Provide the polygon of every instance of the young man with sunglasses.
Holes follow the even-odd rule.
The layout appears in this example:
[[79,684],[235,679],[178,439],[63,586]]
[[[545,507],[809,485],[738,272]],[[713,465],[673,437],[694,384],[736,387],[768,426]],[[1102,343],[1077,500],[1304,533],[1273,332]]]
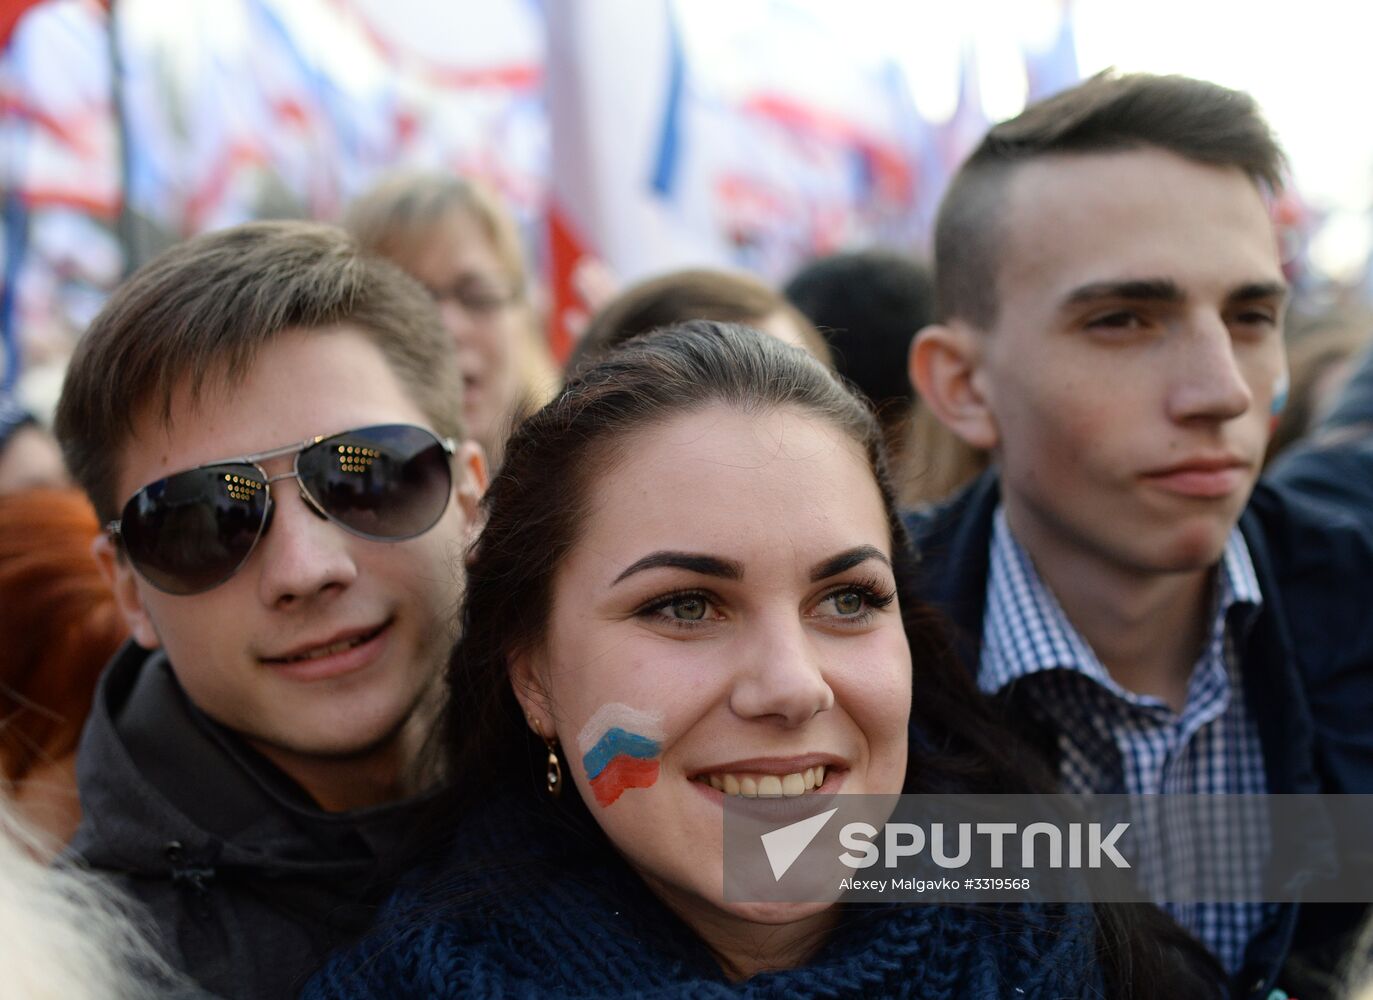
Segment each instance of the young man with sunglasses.
[[71,362],[55,424],[69,464],[108,528],[93,550],[134,636],[101,679],[77,762],[84,821],[71,846],[87,865],[119,875],[122,886],[150,907],[170,962],[225,998],[291,997],[322,956],[360,931],[386,889],[382,866],[394,855],[433,783],[418,756],[434,713],[440,673],[455,635],[465,549],[486,475],[480,448],[462,441],[460,377],[453,348],[422,288],[390,264],[368,258],[340,230],[304,223],[258,223],[210,234],[172,249],[120,287],[94,321]]
[[[956,176],[941,207],[936,236],[937,323],[919,333],[910,358],[923,403],[970,444],[993,452],[996,466],[943,508],[907,517],[927,571],[927,595],[956,619],[980,688],[1000,701],[1072,792],[1214,794],[1373,792],[1373,631],[1367,625],[1367,595],[1373,573],[1373,453],[1365,444],[1295,456],[1275,476],[1259,482],[1259,468],[1287,384],[1282,327],[1288,291],[1266,200],[1282,181],[1283,156],[1250,97],[1211,84],[1179,77],[1102,75],[995,126]],[[1236,997],[1325,996],[1317,984],[1339,959],[1339,932],[1349,913],[1255,902],[1178,904],[1168,909],[1225,966]]]

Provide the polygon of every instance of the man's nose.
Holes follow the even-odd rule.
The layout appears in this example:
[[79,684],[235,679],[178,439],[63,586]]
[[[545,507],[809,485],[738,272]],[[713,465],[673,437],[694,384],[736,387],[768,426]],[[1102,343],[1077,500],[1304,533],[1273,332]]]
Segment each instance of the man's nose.
[[257,555],[260,597],[265,605],[285,610],[320,596],[343,591],[357,579],[359,571],[354,558],[354,537],[327,519],[306,499],[295,480],[285,479],[272,485],[273,510],[266,534],[259,543]]
[[1172,381],[1168,397],[1169,415],[1178,422],[1223,421],[1238,418],[1253,405],[1253,394],[1241,368],[1230,330],[1219,314],[1202,314],[1195,317],[1174,341],[1175,348],[1172,363]]

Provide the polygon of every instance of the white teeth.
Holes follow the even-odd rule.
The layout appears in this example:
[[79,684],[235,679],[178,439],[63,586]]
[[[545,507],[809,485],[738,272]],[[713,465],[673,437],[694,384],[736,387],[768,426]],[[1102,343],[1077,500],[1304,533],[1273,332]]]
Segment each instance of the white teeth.
[[703,776],[699,779],[728,796],[755,797],[796,797],[822,786],[825,778],[825,767],[821,765],[784,775],[765,774],[751,775],[738,775],[727,773]]
[[290,657],[286,662],[299,662],[317,659],[343,652],[360,644],[369,639],[371,635],[363,635],[327,646],[318,648],[296,656]]

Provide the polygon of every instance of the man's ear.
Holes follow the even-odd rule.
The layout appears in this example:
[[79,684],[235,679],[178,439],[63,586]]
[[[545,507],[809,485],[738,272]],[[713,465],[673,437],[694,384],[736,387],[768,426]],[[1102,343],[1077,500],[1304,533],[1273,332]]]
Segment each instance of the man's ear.
[[970,445],[988,451],[993,450],[999,442],[999,434],[991,404],[982,339],[987,335],[956,319],[948,324],[933,324],[920,331],[912,342],[908,358],[909,376],[920,397],[921,405],[928,406],[940,421]]
[[546,684],[544,665],[540,654],[530,650],[518,650],[508,656],[510,682],[515,695],[532,730],[541,737],[556,736],[556,722]]
[[481,446],[470,439],[459,446],[455,455],[455,465],[457,470],[456,497],[467,523],[468,541],[474,539],[478,531],[479,503],[488,486],[488,471],[486,457]]
[[134,640],[146,649],[157,649],[161,643],[142,601],[135,572],[128,560],[119,552],[115,543],[108,535],[102,532],[93,541],[91,547],[92,554],[102,575],[111,589],[117,606],[127,625]]

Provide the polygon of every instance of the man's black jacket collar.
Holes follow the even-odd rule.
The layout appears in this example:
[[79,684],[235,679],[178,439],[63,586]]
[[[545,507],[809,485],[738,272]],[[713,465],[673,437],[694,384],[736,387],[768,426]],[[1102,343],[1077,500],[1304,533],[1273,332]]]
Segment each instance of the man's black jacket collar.
[[229,1000],[294,997],[306,977],[330,951],[355,939],[367,927],[388,891],[389,872],[415,830],[432,796],[341,814],[325,812],[277,768],[190,703],[161,653],[151,653],[129,643],[117,655],[102,676],[78,754],[77,774],[84,816],[70,850],[86,864],[116,877],[118,885],[146,907],[169,963],[214,993]]

